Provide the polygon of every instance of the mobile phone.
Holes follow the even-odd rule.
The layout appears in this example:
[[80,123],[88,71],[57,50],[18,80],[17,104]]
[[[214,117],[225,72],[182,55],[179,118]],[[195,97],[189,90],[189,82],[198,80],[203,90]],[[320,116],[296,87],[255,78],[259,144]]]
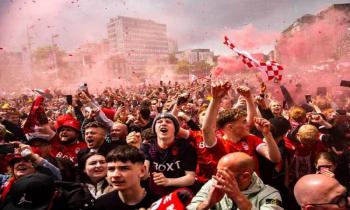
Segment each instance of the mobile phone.
[[68,105],[72,105],[73,100],[72,95],[66,95],[66,101]]
[[87,90],[88,86],[87,87],[87,83],[84,83],[79,86],[79,90],[83,91]]
[[309,103],[312,101],[312,96],[310,95],[305,95],[306,102]]
[[350,87],[350,81],[342,80],[341,81],[340,86],[346,87]]
[[0,147],[0,154],[10,154],[15,152],[15,145],[13,144],[1,144]]

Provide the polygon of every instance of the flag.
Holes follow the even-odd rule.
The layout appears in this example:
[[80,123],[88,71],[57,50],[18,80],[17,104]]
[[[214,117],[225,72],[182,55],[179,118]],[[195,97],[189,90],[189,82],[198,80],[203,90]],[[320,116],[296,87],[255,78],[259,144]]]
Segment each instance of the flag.
[[150,210],[184,210],[188,209],[186,207],[190,202],[192,200],[193,196],[192,192],[186,188],[181,188],[177,190],[165,196],[164,196],[157,201],[152,204],[150,208]]
[[43,106],[44,98],[43,96],[37,96],[33,102],[31,107],[30,112],[23,127],[24,133],[25,133],[27,137],[36,132],[35,129],[35,127],[41,125],[39,124],[44,124],[48,122]]
[[282,78],[281,70],[282,72],[283,68],[281,65],[274,61],[260,62],[255,59],[247,52],[239,49],[229,40],[227,36],[225,36],[224,39],[224,44],[226,45],[237,54],[245,65],[249,68],[255,67],[259,69],[261,71],[265,72],[268,78],[268,80],[272,80],[272,79],[280,81]]

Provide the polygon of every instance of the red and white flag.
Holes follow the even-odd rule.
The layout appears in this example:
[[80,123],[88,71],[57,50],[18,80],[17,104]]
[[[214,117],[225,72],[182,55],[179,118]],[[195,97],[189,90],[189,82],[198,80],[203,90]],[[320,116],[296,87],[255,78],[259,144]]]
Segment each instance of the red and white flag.
[[280,81],[282,78],[281,70],[282,72],[283,68],[281,65],[274,61],[260,62],[252,57],[248,52],[239,49],[229,40],[227,36],[225,36],[224,39],[224,44],[226,45],[238,55],[241,59],[244,64],[249,68],[255,67],[264,72],[267,74],[268,80],[272,80],[272,79]]

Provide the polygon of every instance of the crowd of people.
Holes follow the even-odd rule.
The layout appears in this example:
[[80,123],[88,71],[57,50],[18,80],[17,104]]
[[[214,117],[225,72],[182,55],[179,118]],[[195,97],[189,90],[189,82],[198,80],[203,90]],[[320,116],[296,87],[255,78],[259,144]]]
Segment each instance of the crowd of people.
[[[349,209],[348,194],[350,187],[350,91],[344,88],[341,98],[321,90],[315,95],[306,97],[305,101],[293,100],[294,95],[285,85],[277,84],[267,86],[262,80],[254,82],[216,80],[203,77],[192,82],[174,82],[114,88],[107,87],[100,93],[91,93],[87,84],[81,85],[73,95],[64,95],[57,91],[36,90],[29,94],[0,98],[0,208],[6,210],[37,209],[94,209],[99,210],[126,209],[198,209],[292,209]],[[274,96],[278,92],[285,97]]]

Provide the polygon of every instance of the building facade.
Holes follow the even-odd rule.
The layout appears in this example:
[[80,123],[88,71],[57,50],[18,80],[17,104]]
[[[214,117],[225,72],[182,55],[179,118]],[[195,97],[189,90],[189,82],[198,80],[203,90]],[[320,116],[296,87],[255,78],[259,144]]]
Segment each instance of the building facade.
[[176,58],[179,60],[183,60],[187,61],[191,64],[198,63],[196,62],[204,61],[210,64],[212,64],[214,60],[214,53],[209,50],[211,49],[190,49],[192,50],[180,51],[176,53]]
[[112,54],[116,54],[123,57],[126,62],[126,67],[129,74],[136,73],[142,75],[142,72],[150,62],[164,63],[167,63],[169,53],[167,33],[167,26],[164,24],[157,23],[151,20],[138,19],[127,17],[119,16],[115,18],[111,18],[108,24],[108,36],[109,48]]

